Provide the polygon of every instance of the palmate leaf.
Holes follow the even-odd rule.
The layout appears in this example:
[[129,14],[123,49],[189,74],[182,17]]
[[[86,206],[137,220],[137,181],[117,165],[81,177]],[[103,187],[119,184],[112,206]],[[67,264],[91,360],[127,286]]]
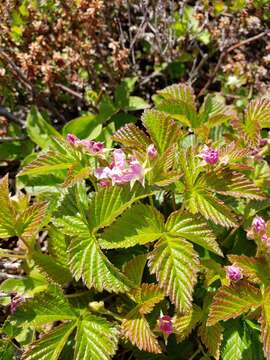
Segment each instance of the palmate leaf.
[[263,296],[263,304],[261,314],[259,321],[261,325],[261,340],[263,344],[263,346],[264,354],[267,360],[269,360],[270,358],[270,288],[268,287],[265,291],[264,295]]
[[174,332],[176,335],[177,342],[181,342],[187,338],[190,334],[193,329],[195,328],[202,318],[203,313],[202,312],[201,308],[194,304],[192,308],[187,314],[183,315],[176,315],[173,320],[173,324]]
[[196,274],[198,270],[198,256],[190,243],[183,239],[165,236],[156,243],[154,249],[149,256],[149,266],[151,273],[155,273],[160,285],[176,306],[177,310],[180,312],[188,311],[191,306],[193,289],[196,282]]
[[136,256],[126,263],[124,267],[123,272],[127,277],[129,279],[130,279],[135,286],[140,286],[142,280],[143,274],[147,259],[147,254],[142,254]]
[[16,218],[16,211],[10,199],[9,194],[9,188],[8,175],[5,175],[0,181],[0,237],[4,238],[9,237],[10,237],[16,234],[16,229],[14,225]]
[[114,140],[126,146],[137,150],[138,151],[145,153],[147,146],[151,144],[151,140],[143,131],[133,124],[128,124],[118,130],[113,136],[113,140]]
[[191,241],[219,255],[223,256],[218,244],[215,240],[215,236],[213,232],[208,228],[207,224],[204,220],[194,216],[190,214],[184,214],[180,211],[176,211],[171,214],[168,219],[166,223],[166,230],[171,234],[169,235],[180,237]]
[[268,128],[270,125],[270,99],[268,98],[260,98],[262,99],[251,100],[249,104],[246,111],[245,118],[245,125],[247,126],[251,125],[255,122],[259,123],[260,127],[263,128]]
[[74,360],[90,359],[97,360],[109,360],[115,353],[117,348],[118,338],[118,332],[117,328],[110,323],[104,319],[100,317],[92,315],[86,315],[79,323],[78,328],[76,336],[76,342],[74,356]]
[[196,110],[194,94],[192,88],[184,84],[178,84],[167,87],[157,93],[164,99],[157,105],[157,109],[168,113],[183,124],[190,127],[196,127],[198,124],[198,118]]
[[22,360],[57,360],[59,357],[69,337],[75,328],[76,326],[76,322],[68,322],[70,323],[63,324],[57,327],[53,330],[48,333],[39,340],[31,344],[30,349],[22,356]]
[[137,245],[138,244],[145,244],[153,241],[159,238],[162,234],[164,230],[164,220],[162,214],[158,212],[155,208],[142,204],[137,204],[129,209],[108,228],[102,233],[102,239],[100,243],[102,248],[110,249],[117,248],[125,248]]
[[42,223],[45,217],[48,205],[45,201],[40,203],[36,203],[26,209],[18,218],[16,222],[17,234],[25,240],[29,240],[35,237],[38,233],[42,225]]
[[129,185],[125,186],[117,186],[104,188],[95,193],[91,199],[89,207],[91,212],[89,221],[89,225],[91,229],[94,233],[100,229],[111,224],[115,220],[117,216],[121,215],[127,208],[135,202],[147,196],[151,195],[152,192],[147,189],[148,188],[144,188],[136,182],[131,192]]
[[212,174],[206,174],[205,179],[207,188],[212,189],[210,190],[224,195],[228,195],[236,197],[241,197],[249,199],[263,200],[265,197],[257,186],[243,174],[235,172],[236,171],[231,172],[227,170],[225,172]]
[[155,110],[146,110],[143,115],[142,120],[143,124],[147,130],[157,149],[160,154],[161,154],[167,149],[173,145],[178,143],[181,135],[181,130],[178,124],[175,123],[169,116],[162,112]]
[[10,316],[6,321],[4,326],[4,330],[9,334],[10,329],[19,327],[24,326],[36,327],[56,321],[75,320],[77,316],[64,296],[60,288],[53,286],[49,286],[48,290],[37,294],[33,299],[28,299],[17,308],[16,313]]
[[129,339],[132,344],[137,346],[141,350],[148,351],[146,352],[160,353],[162,352],[157,340],[156,336],[154,334],[151,330],[149,325],[145,317],[139,313],[137,306],[132,311],[128,313],[126,317],[123,321],[121,327],[122,335]]
[[73,238],[68,249],[70,258],[70,269],[74,277],[78,281],[81,277],[88,288],[94,288],[99,291],[105,290],[116,293],[128,291],[132,285],[131,281],[114,266],[105,256],[100,249],[96,239],[92,237],[91,238],[89,233],[87,237],[80,237]]
[[198,330],[198,335],[199,335],[201,339],[203,344],[205,345],[207,349],[209,354],[210,354],[217,360],[220,358],[220,348],[223,337],[223,329],[221,325],[220,324],[216,324],[212,326],[206,326],[206,325],[205,321],[200,327]]
[[189,211],[193,214],[200,213],[208,220],[212,220],[215,224],[219,224],[225,227],[232,227],[237,226],[238,222],[236,216],[232,211],[230,207],[226,205],[220,200],[215,197],[212,193],[203,189],[197,188],[194,187],[192,191],[185,193],[185,203]]
[[236,255],[228,255],[228,257],[229,261],[239,267],[243,270],[245,275],[250,281],[258,283],[262,282],[265,284],[269,284],[269,266],[267,263],[266,259],[263,257],[250,257],[243,255],[240,256]]
[[234,285],[221,287],[217,292],[214,297],[212,304],[210,308],[209,316],[207,322],[207,326],[211,326],[215,325],[218,321],[225,321],[229,319],[237,317],[242,314],[252,309],[253,310],[260,306],[262,301],[260,290],[249,284],[242,281]]

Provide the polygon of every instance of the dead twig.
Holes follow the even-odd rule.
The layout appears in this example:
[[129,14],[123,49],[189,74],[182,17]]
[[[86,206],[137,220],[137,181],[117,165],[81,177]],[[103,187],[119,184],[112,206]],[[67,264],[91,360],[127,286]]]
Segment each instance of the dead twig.
[[2,107],[0,107],[0,116],[2,116],[6,118],[7,120],[12,121],[24,127],[25,126],[25,122],[22,120],[18,118],[13,114],[9,112],[9,111]]
[[225,49],[221,52],[220,56],[211,76],[210,77],[204,86],[200,91],[198,95],[199,97],[203,95],[211,84],[215,78],[218,71],[224,59],[229,53],[238,48],[255,41],[263,37],[269,33],[268,31],[264,31],[254,36],[239,42]]

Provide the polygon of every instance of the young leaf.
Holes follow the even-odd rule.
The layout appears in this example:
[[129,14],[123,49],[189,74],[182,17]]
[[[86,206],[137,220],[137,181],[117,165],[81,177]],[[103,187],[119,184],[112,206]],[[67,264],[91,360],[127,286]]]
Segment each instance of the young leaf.
[[180,237],[191,241],[217,254],[222,256],[222,253],[217,242],[215,240],[215,236],[212,231],[208,228],[207,223],[203,220],[190,214],[184,214],[180,211],[176,211],[171,214],[168,219],[166,223],[166,230],[171,234],[169,235]]
[[237,360],[244,360],[244,352],[248,349],[249,345],[246,340],[245,328],[244,328],[242,323],[237,319],[230,323],[225,329],[224,334],[224,339],[222,349],[222,360],[230,360],[232,359]]
[[255,122],[258,122],[261,128],[266,128],[270,127],[270,99],[268,98],[260,98],[262,99],[251,100],[249,104],[246,111],[245,118],[245,124],[247,125],[251,124]]
[[137,346],[141,350],[148,351],[146,352],[160,353],[162,352],[157,340],[156,337],[151,330],[149,325],[145,317],[141,315],[136,307],[135,309],[128,313],[125,319],[122,323],[121,328],[123,335],[129,339],[132,344]]
[[128,147],[133,148],[144,153],[146,152],[146,150],[147,146],[151,144],[151,140],[143,131],[133,124],[128,124],[121,128],[113,135],[113,139],[118,142]]
[[136,286],[140,286],[142,280],[143,274],[147,259],[147,254],[144,254],[136,256],[126,263],[124,267],[123,272],[132,283]]
[[76,322],[70,322],[61,325],[49,332],[39,340],[31,344],[30,349],[22,356],[22,360],[58,360],[61,353],[69,337],[75,328],[76,326]]
[[141,204],[137,204],[129,209],[107,229],[102,234],[102,239],[100,243],[102,248],[110,249],[117,248],[125,248],[137,245],[138,244],[145,244],[153,241],[159,238],[163,232],[164,220],[162,215],[155,208]]
[[217,360],[220,358],[220,348],[223,336],[223,329],[221,325],[220,324],[216,324],[213,326],[206,326],[206,325],[205,321],[200,327],[198,330],[198,334],[200,337],[203,343],[206,347],[209,353],[210,354]]
[[140,184],[136,183],[131,192],[129,186],[116,186],[102,189],[94,194],[90,202],[89,208],[91,209],[90,226],[93,232],[95,232],[99,229],[109,225],[122,213],[133,203],[145,197],[150,195],[150,193],[147,189],[143,188]]
[[249,284],[244,282],[240,282],[229,287],[228,286],[224,286],[219,289],[215,295],[211,306],[207,323],[207,326],[212,326],[221,320],[225,321],[229,319],[237,317],[242,314],[252,309],[253,310],[260,306],[262,299],[261,295],[260,290]]
[[173,324],[174,332],[176,335],[177,342],[181,342],[187,338],[200,321],[203,315],[202,310],[198,306],[194,304],[192,308],[187,314],[183,315],[178,315],[178,314],[174,317]]
[[151,312],[155,306],[157,304],[164,299],[164,294],[163,290],[158,287],[158,285],[154,284],[150,284],[144,283],[141,287],[133,290],[130,293],[134,299],[138,304],[137,308],[140,314],[143,315],[147,314]]
[[118,337],[118,332],[116,328],[110,323],[101,317],[96,316],[92,315],[86,315],[79,323],[78,328],[76,336],[76,343],[75,347],[74,360],[90,359],[97,360],[109,360],[115,353],[117,349]]
[[73,275],[77,281],[82,278],[87,287],[90,288],[94,287],[98,291],[106,290],[110,292],[125,292],[129,290],[132,284],[125,275],[120,272],[105,256],[100,249],[96,239],[91,238],[89,233],[87,237],[79,237],[73,238],[69,246],[70,264],[70,268]]
[[180,238],[174,238],[167,236],[165,236],[156,243],[154,249],[149,256],[149,266],[151,273],[155,273],[160,285],[176,306],[178,311],[180,312],[189,310],[191,306],[193,289],[196,282],[196,274],[198,270],[198,256],[190,243]]
[[159,153],[162,154],[163,152],[174,144],[178,143],[181,135],[181,129],[169,116],[164,113],[154,110],[146,110],[143,115],[142,119],[143,123],[151,137],[151,138],[156,146]]

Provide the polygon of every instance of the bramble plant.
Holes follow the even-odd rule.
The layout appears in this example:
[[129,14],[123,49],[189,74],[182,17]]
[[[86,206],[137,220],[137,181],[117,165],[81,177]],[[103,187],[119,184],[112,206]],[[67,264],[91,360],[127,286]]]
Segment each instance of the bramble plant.
[[269,212],[269,167],[267,161],[269,147],[266,129],[270,127],[270,100],[266,98],[251,101],[244,114],[239,115],[217,95],[208,95],[198,110],[192,90],[188,85],[180,84],[161,89],[155,97],[155,108],[145,110],[138,126],[130,123],[116,131],[112,139],[105,137],[103,142],[94,139],[80,139],[75,134],[61,135],[55,130],[41,152],[32,156],[23,167],[17,177],[17,191],[12,197],[9,193],[8,175],[2,179],[0,185],[0,237],[18,239],[16,250],[6,250],[4,241],[1,256],[21,259],[26,278],[6,279],[0,286],[2,304],[10,314],[2,327],[1,351],[9,360],[21,353],[24,360],[90,359],[105,360],[119,355],[119,359],[257,359],[270,358],[270,228],[267,220]]

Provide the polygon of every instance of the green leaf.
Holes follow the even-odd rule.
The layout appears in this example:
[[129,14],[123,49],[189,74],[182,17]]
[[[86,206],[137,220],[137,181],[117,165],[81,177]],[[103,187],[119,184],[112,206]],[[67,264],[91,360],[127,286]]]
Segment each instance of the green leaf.
[[148,351],[146,352],[160,353],[162,352],[155,335],[153,333],[150,328],[149,324],[144,316],[140,314],[137,307],[129,312],[126,316],[122,323],[121,328],[123,335],[130,340],[131,343],[136,346],[141,350]]
[[254,310],[261,305],[262,299],[260,290],[251,285],[242,281],[230,286],[224,286],[219,289],[215,295],[211,306],[207,323],[207,326],[211,326],[222,320],[225,321],[229,319],[237,317],[246,312],[250,310]]
[[162,96],[164,100],[159,103],[157,109],[169,113],[175,119],[179,121],[186,126],[193,127],[197,127],[197,115],[194,96],[192,88],[184,84],[177,84],[164,88],[162,91],[158,91],[158,95]]
[[198,270],[198,256],[190,243],[180,238],[173,238],[165,236],[156,243],[154,249],[149,256],[149,266],[151,273],[155,273],[160,285],[165,291],[175,305],[179,312],[186,311],[190,309],[192,301],[192,294],[194,286],[196,282],[196,274]]
[[252,127],[254,123],[258,122],[261,128],[266,128],[270,127],[270,99],[268,98],[261,98],[259,99],[250,101],[250,102],[246,110],[245,119],[246,130],[247,128],[248,130],[248,126]]
[[142,280],[143,274],[147,259],[147,255],[146,254],[142,254],[132,258],[132,259],[125,264],[123,271],[129,280],[130,279],[135,286],[140,286]]
[[50,286],[47,291],[42,292],[37,294],[33,299],[28,299],[18,307],[15,314],[11,315],[5,323],[4,327],[4,331],[9,330],[10,324],[13,329],[18,327],[25,326],[38,327],[42,325],[50,323],[55,321],[74,320],[78,317],[77,316],[64,296],[62,292],[58,287],[54,286]]
[[127,124],[119,129],[113,136],[113,139],[118,142],[124,145],[135,149],[145,154],[147,146],[151,144],[151,141],[149,137],[139,128],[133,124]]
[[62,132],[65,137],[68,133],[75,134],[78,138],[83,139],[88,138],[86,139],[91,139],[91,140],[96,138],[101,134],[102,130],[102,125],[95,115],[93,114],[88,114],[79,117],[70,121],[63,127]]
[[90,220],[90,226],[93,232],[95,232],[99,229],[109,225],[125,210],[133,203],[151,194],[147,189],[143,188],[140,184],[136,183],[131,192],[129,185],[125,186],[117,186],[105,188],[95,192],[90,202],[91,215]]
[[92,315],[88,315],[82,319],[79,324],[76,336],[76,343],[75,347],[74,360],[90,359],[97,360],[109,360],[115,353],[117,349],[118,337],[118,332],[116,328],[110,323],[104,319],[100,317]]
[[245,359],[244,354],[246,349],[248,349],[249,345],[246,340],[245,334],[245,330],[242,323],[237,319],[232,322],[225,328],[224,335],[224,343],[222,349],[222,360],[229,360],[233,359],[236,360],[240,360]]
[[9,188],[8,175],[5,175],[0,181],[0,236],[1,238],[5,238],[13,236],[16,234],[15,222],[16,220],[16,211],[10,200],[9,195]]
[[205,321],[200,327],[198,331],[198,335],[199,335],[203,343],[206,347],[208,351],[209,355],[210,354],[217,360],[220,358],[220,348],[223,336],[223,329],[221,325],[220,324],[216,324],[213,326],[206,326],[206,325]]
[[270,355],[270,288],[268,287],[265,291],[263,295],[263,304],[261,314],[259,321],[261,325],[261,340],[263,344],[263,348],[265,357],[269,360]]
[[192,308],[188,313],[183,315],[177,314],[173,319],[173,326],[174,332],[176,335],[177,342],[181,342],[187,338],[200,321],[203,315],[202,310],[198,306],[194,304]]
[[143,98],[136,96],[130,96],[129,99],[128,105],[126,109],[129,111],[133,111],[142,110],[150,107],[150,106]]
[[215,240],[215,236],[213,232],[208,228],[207,223],[203,220],[190,214],[184,214],[180,211],[176,211],[171,214],[168,219],[166,223],[166,230],[173,236],[180,237],[191,241],[219,255],[223,256],[218,244]]
[[0,356],[1,360],[14,360],[16,359],[14,354],[14,350],[15,350],[11,342],[9,341],[0,340]]
[[142,121],[155,145],[159,153],[163,154],[163,152],[174,144],[177,144],[181,136],[181,130],[179,126],[169,116],[164,113],[154,110],[146,110],[143,115]]
[[138,305],[136,307],[141,315],[149,314],[154,309],[155,305],[162,301],[163,300],[165,296],[163,290],[159,288],[159,286],[155,284],[153,284],[144,283],[141,287],[133,290],[130,293],[134,300]]
[[67,267],[68,263],[67,245],[66,238],[65,234],[54,226],[50,224],[50,227],[48,231],[48,248],[50,256],[58,263],[62,265],[63,267]]
[[35,263],[41,271],[43,273],[51,280],[55,283],[57,284],[64,285],[68,284],[72,279],[72,276],[69,270],[65,267],[58,263],[51,257],[47,255],[37,251],[33,253],[32,257]]
[[38,233],[42,225],[44,219],[46,215],[46,211],[49,205],[45,202],[39,202],[41,203],[36,203],[26,209],[18,218],[16,222],[16,227],[18,236],[19,236],[25,240],[28,241],[37,236]]
[[125,292],[129,290],[132,284],[106,257],[101,251],[95,238],[91,238],[89,234],[86,238],[80,236],[72,239],[68,250],[70,255],[70,268],[74,277],[77,281],[82,278],[87,287],[90,288],[94,287],[98,291],[106,290],[110,292]]
[[76,322],[72,322],[64,324],[57,327],[48,333],[39,340],[31,344],[30,349],[22,356],[22,360],[55,360],[59,359],[59,357],[69,337],[75,328],[76,326]]
[[56,137],[61,137],[57,130],[46,121],[36,107],[32,107],[27,117],[26,125],[26,129],[29,136],[33,142],[37,144],[40,148],[44,149],[50,147],[48,146],[52,145],[51,139],[53,136]]
[[129,209],[108,228],[102,233],[101,247],[108,249],[119,248],[125,248],[134,246],[138,244],[142,245],[157,239],[162,235],[164,220],[162,215],[153,207],[141,204],[137,204]]
[[225,172],[205,175],[206,184],[207,188],[220,194],[233,196],[238,198],[239,197],[244,197],[242,198],[261,200],[265,199],[265,197],[257,186],[243,174],[233,171],[233,172],[226,170]]

